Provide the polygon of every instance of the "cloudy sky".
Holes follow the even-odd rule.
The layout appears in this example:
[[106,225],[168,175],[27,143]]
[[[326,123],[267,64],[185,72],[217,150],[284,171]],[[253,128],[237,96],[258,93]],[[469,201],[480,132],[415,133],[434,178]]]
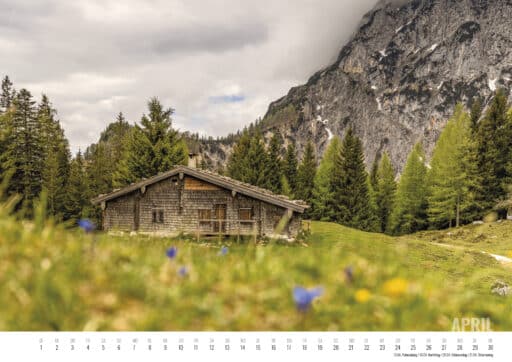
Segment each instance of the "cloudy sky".
[[333,61],[344,43],[348,40],[364,13],[371,9],[377,0],[117,0],[87,0],[77,1],[55,0],[0,0],[0,76],[9,75],[16,88],[27,87],[38,99],[44,91],[53,102],[74,151],[96,141],[101,131],[121,110],[130,122],[138,121],[145,110],[147,99],[158,96],[164,104],[175,108],[174,124],[177,128],[214,136],[220,136],[235,131],[264,114],[270,102],[286,94],[290,87],[304,82],[312,73]]

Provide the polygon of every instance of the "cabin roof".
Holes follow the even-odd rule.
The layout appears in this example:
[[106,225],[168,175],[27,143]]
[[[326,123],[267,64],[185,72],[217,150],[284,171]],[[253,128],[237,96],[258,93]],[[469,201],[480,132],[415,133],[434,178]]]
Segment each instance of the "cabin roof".
[[218,186],[262,201],[296,211],[302,213],[305,209],[309,207],[303,200],[292,200],[286,196],[282,195],[278,195],[268,190],[245,183],[233,179],[213,172],[180,165],[168,171],[132,184],[107,194],[103,194],[91,200],[92,204],[97,204],[107,201],[112,200],[135,191],[145,186],[148,186],[171,177],[181,174],[190,176]]

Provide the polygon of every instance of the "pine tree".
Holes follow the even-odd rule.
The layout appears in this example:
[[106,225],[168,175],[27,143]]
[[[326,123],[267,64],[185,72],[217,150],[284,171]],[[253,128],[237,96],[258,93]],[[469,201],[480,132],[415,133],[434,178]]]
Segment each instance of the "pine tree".
[[507,97],[501,89],[496,94],[487,110],[483,119],[479,122],[476,137],[479,158],[478,167],[481,173],[482,187],[481,203],[485,209],[490,209],[500,200],[506,198],[510,175],[507,171],[507,166],[510,156],[510,151],[512,144],[512,123],[508,118],[507,113],[508,109],[507,104]]
[[430,222],[439,227],[452,226],[454,222],[457,228],[460,224],[461,216],[467,208],[473,204],[472,195],[469,191],[469,186],[473,181],[468,176],[466,167],[464,154],[466,145],[471,134],[471,120],[468,114],[464,112],[462,105],[458,105],[455,110],[453,117],[449,120],[438,140],[435,147],[431,163],[431,168],[429,172],[429,180],[430,190],[428,214]]
[[388,230],[389,219],[394,205],[397,186],[395,179],[395,172],[388,156],[385,152],[380,160],[376,174],[375,201],[377,212],[378,224],[379,231],[384,232]]
[[11,106],[13,103],[16,93],[13,87],[13,83],[10,80],[8,76],[5,76],[2,81],[1,87],[0,102],[0,113],[6,112]]
[[283,173],[286,178],[287,179],[293,194],[295,194],[297,190],[296,191],[297,181],[297,173],[298,163],[295,145],[292,143],[290,143],[287,148],[285,156],[283,163]]
[[337,136],[331,139],[331,140],[327,148],[319,165],[314,181],[312,208],[312,217],[317,220],[328,221],[334,221],[335,217],[334,206],[332,201],[333,197],[333,192],[331,182],[336,155],[340,152],[340,140]]
[[267,161],[265,167],[266,183],[265,187],[269,190],[277,194],[281,193],[281,185],[282,163],[280,154],[282,141],[281,137],[279,133],[275,133],[271,139],[268,149],[268,154]]
[[314,181],[316,174],[316,161],[314,149],[312,143],[308,142],[305,149],[302,161],[298,167],[297,176],[297,189],[295,197],[304,201],[309,204],[312,202],[313,196]]
[[40,125],[37,118],[37,113],[34,101],[31,94],[26,89],[22,89],[17,95],[13,103],[14,110],[12,115],[11,126],[8,136],[8,143],[2,158],[3,163],[2,167],[5,172],[12,176],[7,189],[7,193],[11,194],[15,193],[21,196],[22,215],[31,216],[33,209],[33,200],[37,198],[41,190],[43,159],[43,150],[40,138],[41,134]]
[[372,230],[374,225],[371,211],[371,203],[369,189],[368,174],[365,169],[364,158],[361,141],[353,133],[352,129],[349,129],[346,134],[341,146],[340,152],[336,155],[334,170],[331,181],[334,194],[333,197],[336,221],[347,226],[364,230]]
[[88,180],[81,152],[79,151],[74,159],[71,161],[70,174],[67,185],[66,209],[65,218],[75,223],[82,218],[91,216],[91,211],[92,207],[89,200],[90,196],[90,193],[87,180]]
[[406,164],[397,189],[395,205],[390,217],[390,232],[397,234],[406,234],[415,232],[426,228],[428,224],[427,219],[427,205],[428,189],[426,181],[427,169],[425,162],[425,155],[421,143],[417,143],[408,157]]

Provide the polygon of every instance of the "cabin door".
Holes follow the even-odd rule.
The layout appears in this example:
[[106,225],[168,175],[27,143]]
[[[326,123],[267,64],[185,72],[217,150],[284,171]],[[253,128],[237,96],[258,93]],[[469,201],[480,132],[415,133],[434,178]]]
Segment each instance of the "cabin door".
[[217,233],[222,232],[220,233],[225,233],[226,231],[226,215],[227,205],[225,204],[215,204],[214,207],[213,217],[215,220],[213,223],[213,232]]

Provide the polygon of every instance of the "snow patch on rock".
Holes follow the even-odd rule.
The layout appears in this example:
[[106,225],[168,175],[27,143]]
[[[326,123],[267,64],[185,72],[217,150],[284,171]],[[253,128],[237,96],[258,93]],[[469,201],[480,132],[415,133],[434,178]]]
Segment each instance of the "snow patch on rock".
[[376,97],[378,98],[375,98],[378,106],[378,110],[381,111],[382,111],[382,104],[380,98]]
[[496,79],[489,79],[488,84],[489,87],[491,91],[495,91],[497,87],[496,88],[496,84],[498,80],[498,78],[494,78]]
[[437,48],[439,44],[437,43],[433,44],[429,49],[429,51],[433,51]]

